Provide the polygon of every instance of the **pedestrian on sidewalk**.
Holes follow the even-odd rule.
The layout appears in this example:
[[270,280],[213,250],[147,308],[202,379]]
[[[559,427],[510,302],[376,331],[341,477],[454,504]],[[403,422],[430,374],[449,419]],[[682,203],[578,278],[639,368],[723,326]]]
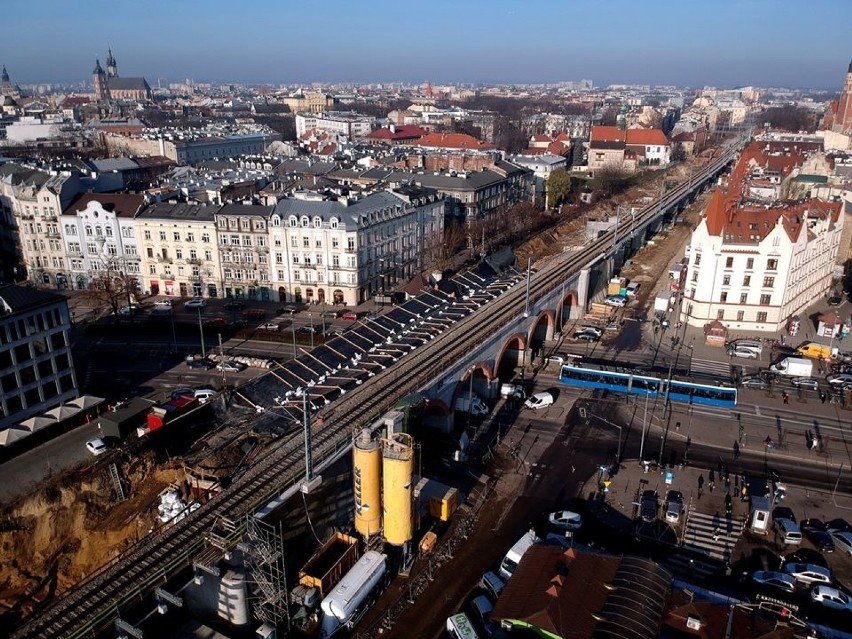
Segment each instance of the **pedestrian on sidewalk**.
[[680,423],[681,422],[677,421],[675,427],[676,432],[680,432]]
[[783,404],[789,404],[789,396],[787,392],[783,390],[782,395]]
[[827,399],[827,394],[825,391],[821,391],[820,394],[820,399],[822,404],[825,404]]
[[740,455],[740,450],[739,443],[735,441],[733,447],[734,455],[734,459],[737,460]]

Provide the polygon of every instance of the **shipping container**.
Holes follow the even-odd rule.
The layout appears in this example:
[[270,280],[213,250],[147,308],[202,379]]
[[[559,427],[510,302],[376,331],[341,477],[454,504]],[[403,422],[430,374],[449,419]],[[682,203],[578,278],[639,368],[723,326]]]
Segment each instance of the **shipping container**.
[[299,572],[299,583],[308,588],[315,588],[320,592],[320,596],[325,597],[349,570],[354,566],[358,559],[358,552],[357,539],[353,537],[336,531],[314,554]]
[[101,437],[124,439],[129,435],[136,432],[136,428],[146,423],[146,416],[155,402],[144,398],[133,398],[114,410],[103,414],[99,417],[97,422]]

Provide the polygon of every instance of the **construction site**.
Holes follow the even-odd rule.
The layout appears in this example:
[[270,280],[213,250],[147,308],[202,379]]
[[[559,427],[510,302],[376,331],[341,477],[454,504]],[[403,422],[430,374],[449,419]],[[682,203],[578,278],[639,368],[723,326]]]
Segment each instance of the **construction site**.
[[[351,453],[319,450],[313,461],[331,459],[320,478],[312,476],[310,459],[306,476],[293,479],[294,494],[270,495],[263,514],[235,521],[221,515],[214,526],[200,532],[203,549],[182,577],[159,589],[154,601],[142,600],[127,627],[145,626],[145,634],[201,623],[233,637],[272,637],[276,628],[325,637],[343,628],[360,636],[399,635],[419,593],[436,579],[450,579],[459,566],[440,572],[476,531],[495,530],[505,519],[507,540],[540,503],[516,503],[526,476],[500,445],[501,428],[510,429],[518,412],[507,409],[481,433],[476,454],[459,458],[459,437],[467,431],[447,414],[430,412],[419,397],[411,397],[380,415],[364,415],[350,437]],[[167,535],[174,523],[223,492],[282,438],[290,437],[295,453],[312,447],[310,422],[313,408],[341,400],[344,392],[317,388],[307,400],[279,391],[283,379],[293,388],[303,383],[292,367],[267,373],[184,418],[185,441],[161,446],[153,435],[97,463],[52,477],[31,492],[4,506],[0,518],[0,550],[9,560],[0,565],[0,625],[11,628],[49,606],[59,596],[85,581],[90,582],[124,557],[144,550],[146,539]],[[589,219],[607,218],[620,207],[643,206],[660,193],[660,178],[557,224],[514,250],[517,263],[537,262],[585,242]],[[663,275],[697,219],[696,206],[642,249],[641,257],[621,271],[637,281],[654,281]],[[396,356],[392,349],[363,359],[339,376],[358,386]],[[389,313],[384,336],[374,327],[346,339],[351,343],[383,344],[401,322]],[[303,367],[338,369],[318,353],[300,358]],[[680,165],[661,178],[675,183],[685,180],[691,169]],[[339,373],[322,373],[328,389],[345,387],[329,380]],[[538,368],[534,363],[524,372],[532,377]],[[341,350],[349,361],[359,357]],[[552,486],[558,492],[568,484]]]

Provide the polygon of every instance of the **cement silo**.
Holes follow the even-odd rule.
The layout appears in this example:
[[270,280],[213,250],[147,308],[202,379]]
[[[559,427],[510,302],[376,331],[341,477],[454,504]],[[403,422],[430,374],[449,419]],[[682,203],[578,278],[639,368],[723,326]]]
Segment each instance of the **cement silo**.
[[385,540],[391,545],[403,546],[413,538],[413,504],[412,499],[414,464],[413,438],[405,433],[395,433],[384,440],[383,455],[383,507]]
[[381,531],[382,526],[381,485],[382,456],[380,439],[374,436],[369,429],[364,429],[354,438],[353,447],[353,482],[355,513],[355,528],[365,539]]

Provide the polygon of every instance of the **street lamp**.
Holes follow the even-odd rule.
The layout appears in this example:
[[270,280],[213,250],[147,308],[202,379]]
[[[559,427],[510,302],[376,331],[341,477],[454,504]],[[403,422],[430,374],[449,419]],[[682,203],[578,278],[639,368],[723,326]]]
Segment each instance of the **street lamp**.
[[201,315],[201,307],[199,306],[197,307],[198,317],[198,322],[200,333],[200,337],[202,358],[206,358],[205,343],[203,329],[203,325]]

